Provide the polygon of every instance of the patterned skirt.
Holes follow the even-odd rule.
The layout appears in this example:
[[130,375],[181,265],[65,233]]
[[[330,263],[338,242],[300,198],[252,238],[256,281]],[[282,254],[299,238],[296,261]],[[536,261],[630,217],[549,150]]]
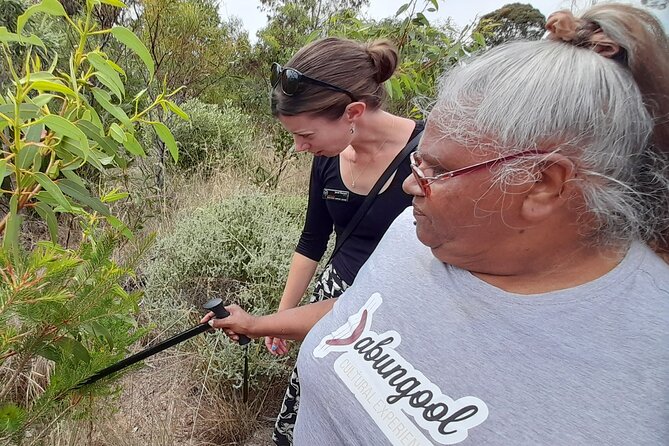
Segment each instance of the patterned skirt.
[[[277,446],[289,446],[293,444],[293,431],[299,406],[299,381],[296,366],[291,375],[288,387],[286,391],[281,409],[276,421],[272,438],[274,442]],[[311,303],[318,302],[327,299],[339,297],[349,285],[343,281],[334,269],[331,264],[328,264],[321,275],[317,282],[313,293],[310,299]]]

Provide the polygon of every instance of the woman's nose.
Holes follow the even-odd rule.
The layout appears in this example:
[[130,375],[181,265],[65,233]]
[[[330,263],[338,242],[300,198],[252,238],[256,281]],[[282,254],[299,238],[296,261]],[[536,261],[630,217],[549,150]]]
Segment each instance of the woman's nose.
[[308,151],[311,147],[309,143],[307,143],[304,139],[300,137],[294,136],[295,151],[297,152],[301,152]]
[[423,196],[424,194],[420,186],[416,180],[413,174],[409,174],[404,180],[402,185],[403,191],[409,195],[416,196]]

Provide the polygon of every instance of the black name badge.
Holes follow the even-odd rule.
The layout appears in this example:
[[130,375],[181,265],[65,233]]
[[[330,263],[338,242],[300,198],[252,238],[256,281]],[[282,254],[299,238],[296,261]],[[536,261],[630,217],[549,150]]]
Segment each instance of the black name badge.
[[349,199],[349,191],[345,191],[333,189],[329,189],[325,188],[322,195],[323,199],[327,200],[331,200],[347,202]]

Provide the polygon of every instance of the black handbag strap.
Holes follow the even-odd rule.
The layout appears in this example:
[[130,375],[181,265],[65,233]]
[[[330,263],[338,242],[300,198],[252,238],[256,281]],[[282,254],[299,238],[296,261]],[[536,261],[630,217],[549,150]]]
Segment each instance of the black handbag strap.
[[391,176],[410,153],[416,149],[422,135],[423,131],[420,131],[415,137],[411,139],[401,152],[399,152],[377,181],[363,202],[358,210],[349,222],[344,231],[338,238],[332,254],[328,262],[329,264],[343,244],[355,229],[367,213],[382,188]]

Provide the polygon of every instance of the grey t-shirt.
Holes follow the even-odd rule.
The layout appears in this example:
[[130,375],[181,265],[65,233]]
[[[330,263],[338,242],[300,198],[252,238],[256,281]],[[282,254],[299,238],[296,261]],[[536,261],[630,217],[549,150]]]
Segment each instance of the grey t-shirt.
[[410,209],[399,216],[359,274],[353,286],[339,299],[332,311],[313,328],[302,345],[298,361],[301,393],[294,445],[416,445],[433,444],[500,445],[669,445],[669,267],[643,244],[633,244],[623,261],[613,270],[595,281],[570,289],[538,295],[515,295],[491,286],[465,271],[439,262],[416,238]]

